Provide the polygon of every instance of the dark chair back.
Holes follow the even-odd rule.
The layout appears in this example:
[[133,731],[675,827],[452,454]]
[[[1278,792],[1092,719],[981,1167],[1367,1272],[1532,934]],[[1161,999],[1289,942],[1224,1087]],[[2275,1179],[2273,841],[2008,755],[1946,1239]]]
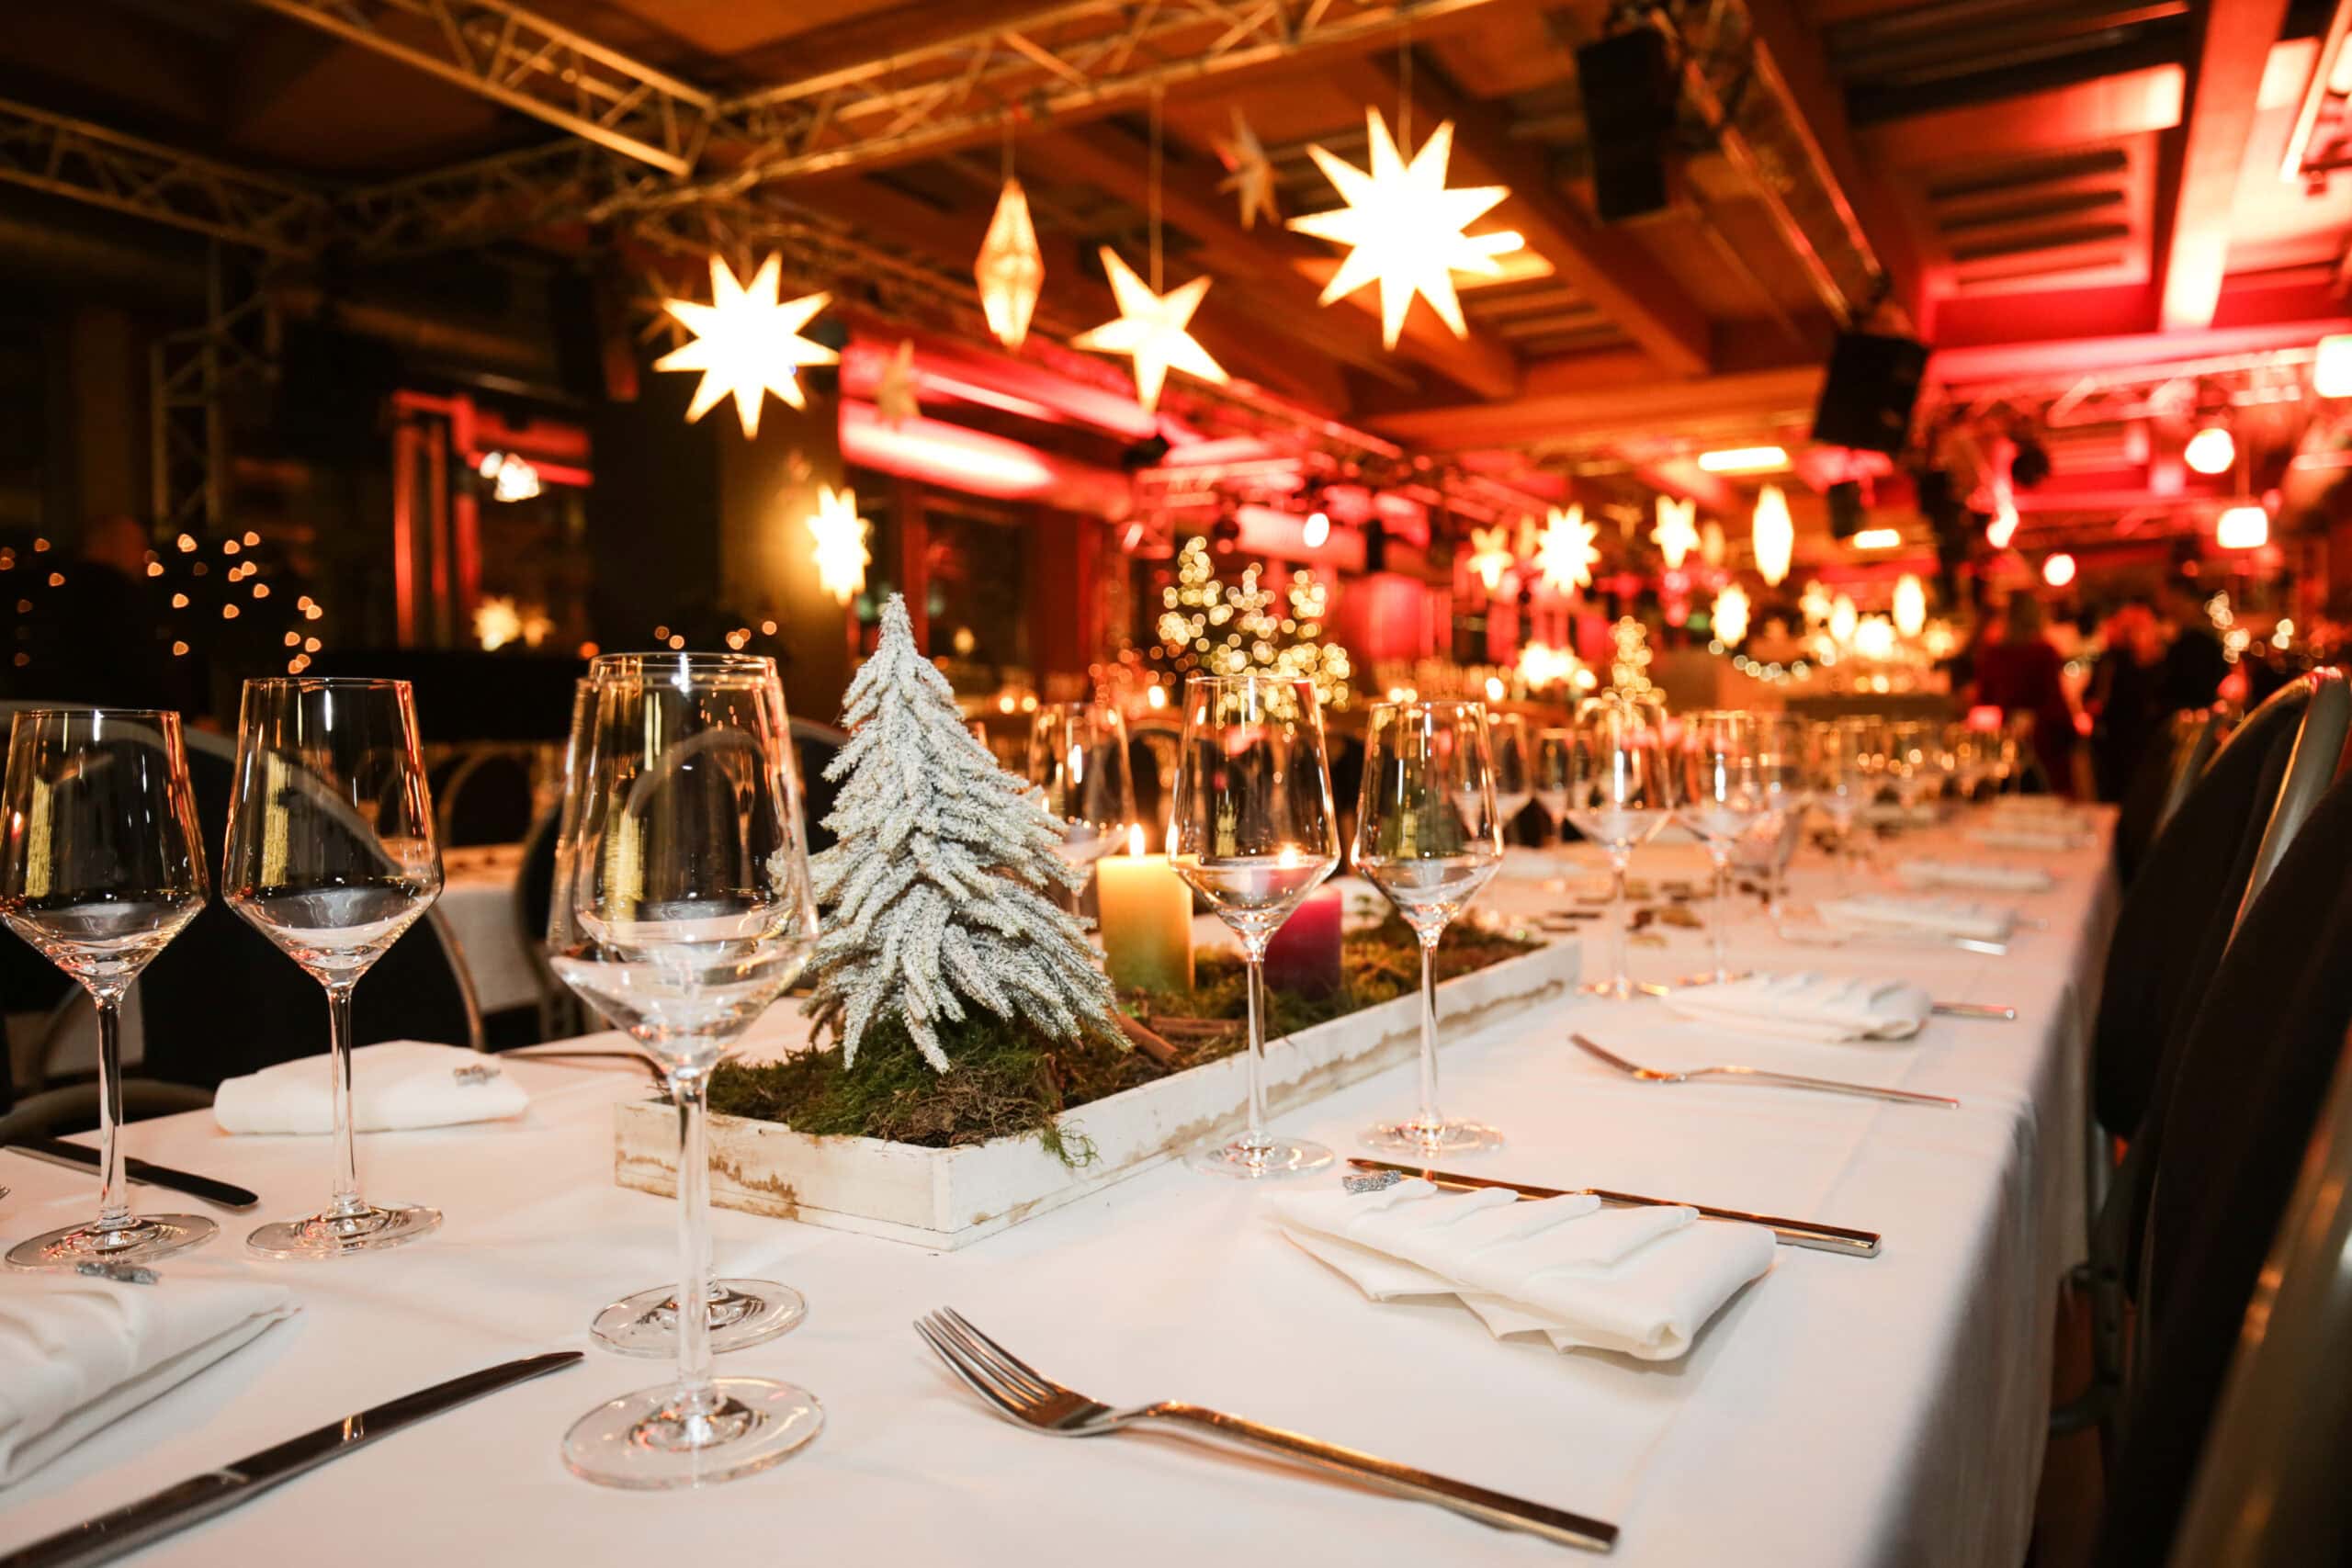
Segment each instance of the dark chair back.
[[520,842],[532,829],[534,813],[533,761],[528,751],[503,745],[471,748],[443,782],[435,785],[437,828],[444,847]]
[[2177,810],[2210,761],[2221,737],[2218,710],[2183,710],[2149,743],[2136,762],[2120,802],[2115,838],[2115,860],[2120,878],[2127,887],[2136,874],[2157,834]]

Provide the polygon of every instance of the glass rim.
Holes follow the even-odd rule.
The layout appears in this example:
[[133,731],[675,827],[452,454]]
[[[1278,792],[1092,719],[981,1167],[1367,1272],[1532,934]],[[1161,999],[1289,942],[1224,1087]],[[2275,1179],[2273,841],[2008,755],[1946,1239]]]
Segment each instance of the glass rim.
[[9,715],[12,724],[16,718],[79,717],[117,719],[166,719],[184,724],[181,710],[89,705],[74,706],[28,706],[11,710]]
[[640,671],[667,664],[684,670],[701,669],[718,673],[734,672],[763,676],[777,674],[777,667],[772,656],[732,650],[660,649],[644,651],[601,653],[591,659],[584,680],[593,682],[606,671]]
[[245,691],[260,688],[265,690],[282,689],[300,691],[329,690],[412,689],[412,682],[404,678],[338,675],[322,676],[301,675],[281,675],[248,678],[243,684]]
[[1384,700],[1370,705],[1369,716],[1375,716],[1384,712],[1404,712],[1413,710],[1430,712],[1448,709],[1458,711],[1474,709],[1479,711],[1482,716],[1495,717],[1483,699],[1442,698],[1425,699],[1417,697],[1409,700],[1393,701]]
[[1255,683],[1313,686],[1312,678],[1303,675],[1288,675],[1271,671],[1253,670],[1228,674],[1201,673],[1189,674],[1186,678],[1187,690],[1195,685]]

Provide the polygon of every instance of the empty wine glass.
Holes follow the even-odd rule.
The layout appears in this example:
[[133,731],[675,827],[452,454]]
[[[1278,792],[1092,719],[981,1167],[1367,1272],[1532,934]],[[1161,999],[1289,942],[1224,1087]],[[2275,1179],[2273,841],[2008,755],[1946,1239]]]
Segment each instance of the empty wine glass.
[[361,1197],[351,1111],[351,1003],[358,980],[439,896],[443,878],[410,686],[401,681],[288,676],[245,682],[222,880],[226,903],[321,984],[328,997],[335,1160],[330,1202],[312,1216],[262,1225],[248,1236],[248,1248],[274,1258],[322,1258],[402,1245],[438,1227],[442,1214],[428,1206],[370,1203]]
[[1632,850],[1654,838],[1671,815],[1673,787],[1660,726],[1654,708],[1606,694],[1587,700],[1579,708],[1569,767],[1567,820],[1604,850],[1611,869],[1611,922],[1614,939],[1611,978],[1586,982],[1580,988],[1585,994],[1623,1000],[1640,996],[1628,973],[1626,874]]
[[[708,1302],[707,1103],[710,1075],[741,1035],[800,974],[818,935],[784,703],[771,660],[741,654],[605,655],[594,660],[564,816],[571,843],[556,898],[570,905],[571,924],[549,938],[554,970],[662,1067],[679,1114],[680,1280],[675,1303]],[[582,1416],[563,1439],[566,1466],[590,1481],[638,1489],[691,1486],[732,1478],[775,1464],[817,1436],[824,1416],[813,1394],[773,1379],[712,1376],[708,1312],[673,1312],[677,1380],[613,1400]]]
[[1065,839],[1057,852],[1072,866],[1087,866],[1125,842],[1129,827],[1136,820],[1125,729],[1118,708],[1097,701],[1042,704],[1033,717],[1026,768],[1028,781],[1044,791],[1046,809],[1065,823]]
[[1713,908],[1710,922],[1711,970],[1685,984],[1724,984],[1736,977],[1726,968],[1724,934],[1728,917],[1731,855],[1735,846],[1769,808],[1758,760],[1758,730],[1754,716],[1739,711],[1711,710],[1686,716],[1674,759],[1679,773],[1676,794],[1681,823],[1702,840],[1713,874]]
[[1434,955],[1443,931],[1495,874],[1502,859],[1502,816],[1498,805],[1497,769],[1484,708],[1476,703],[1414,702],[1375,705],[1370,719],[1353,858],[1354,868],[1384,893],[1418,936],[1421,962],[1421,1040],[1419,1108],[1411,1119],[1376,1125],[1363,1135],[1369,1146],[1429,1156],[1499,1146],[1502,1135],[1483,1123],[1444,1117],[1439,1109]]
[[1869,728],[1864,720],[1841,720],[1818,723],[1813,728],[1812,757],[1812,797],[1830,822],[1836,837],[1837,886],[1841,892],[1848,886],[1855,820],[1875,794]]
[[1936,778],[1929,726],[1915,721],[1898,721],[1884,726],[1883,769],[1901,809],[1900,826],[1909,828],[1914,811]]
[[1538,732],[1532,750],[1531,771],[1532,797],[1549,822],[1556,844],[1564,840],[1575,738],[1573,730],[1564,728],[1547,728]]
[[1491,777],[1498,822],[1504,840],[1508,842],[1510,828],[1532,798],[1535,757],[1533,745],[1525,718],[1520,715],[1487,713],[1485,719],[1492,763]]
[[1812,728],[1801,719],[1783,714],[1758,716],[1757,738],[1757,773],[1767,807],[1758,828],[1768,835],[1766,859],[1768,917],[1776,921],[1785,916],[1786,870],[1801,838],[1811,804],[1813,781]]
[[99,1050],[99,1189],[97,1219],[38,1235],[10,1249],[6,1261],[23,1269],[72,1269],[85,1263],[143,1264],[201,1245],[218,1233],[212,1220],[185,1213],[134,1214],[122,1167],[119,1005],[141,972],[202,909],[208,884],[177,713],[90,709],[22,711],[13,718],[0,802],[0,919],[84,987],[96,1008]]
[[1331,1162],[1331,1151],[1309,1141],[1277,1139],[1263,1126],[1263,956],[1272,935],[1338,863],[1339,844],[1320,714],[1311,682],[1255,673],[1187,681],[1184,721],[1172,793],[1170,864],[1237,935],[1245,960],[1248,1028],[1248,1108],[1245,1130],[1232,1141],[1196,1151],[1189,1161],[1196,1168],[1249,1179],[1316,1169]]

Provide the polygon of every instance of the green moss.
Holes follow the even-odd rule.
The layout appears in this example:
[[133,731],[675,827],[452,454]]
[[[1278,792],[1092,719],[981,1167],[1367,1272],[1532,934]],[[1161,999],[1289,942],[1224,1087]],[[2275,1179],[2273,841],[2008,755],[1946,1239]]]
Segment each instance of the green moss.
[[[1120,998],[1125,1010],[1148,1023],[1167,1021],[1179,1059],[1166,1070],[1139,1052],[1093,1039],[1072,1043],[1045,1037],[1024,1024],[978,1011],[943,1038],[954,1068],[944,1076],[932,1070],[897,1020],[877,1022],[862,1040],[855,1065],[844,1070],[839,1048],[808,1052],[770,1065],[722,1066],[712,1079],[710,1107],[721,1113],[776,1122],[816,1136],[858,1135],[929,1147],[954,1147],[1025,1134],[1073,1169],[1093,1162],[1096,1149],[1080,1128],[1057,1122],[1063,1111],[1240,1050],[1245,1033],[1244,971],[1237,956],[1204,954],[1191,992],[1128,992]],[[1272,1039],[1408,993],[1419,985],[1419,955],[1410,931],[1393,917],[1376,929],[1349,935],[1343,943],[1341,987],[1320,998],[1271,993],[1267,1033]],[[1438,952],[1441,979],[1485,967],[1538,945],[1465,928],[1450,933]]]

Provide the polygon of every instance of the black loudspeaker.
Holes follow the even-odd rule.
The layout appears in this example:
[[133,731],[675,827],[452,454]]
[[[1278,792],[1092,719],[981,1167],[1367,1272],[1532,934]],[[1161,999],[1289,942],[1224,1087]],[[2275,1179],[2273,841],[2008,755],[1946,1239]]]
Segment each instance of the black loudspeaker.
[[1643,27],[1577,49],[1577,70],[1591,153],[1598,217],[1606,223],[1659,212],[1670,204],[1667,153],[1679,98],[1662,32]]
[[1831,484],[1826,492],[1830,526],[1833,537],[1839,540],[1848,539],[1861,529],[1864,513],[1860,482],[1849,480]]
[[1928,351],[1926,345],[1911,338],[1842,332],[1833,347],[1815,414],[1812,438],[1817,443],[1898,455],[1905,446]]

